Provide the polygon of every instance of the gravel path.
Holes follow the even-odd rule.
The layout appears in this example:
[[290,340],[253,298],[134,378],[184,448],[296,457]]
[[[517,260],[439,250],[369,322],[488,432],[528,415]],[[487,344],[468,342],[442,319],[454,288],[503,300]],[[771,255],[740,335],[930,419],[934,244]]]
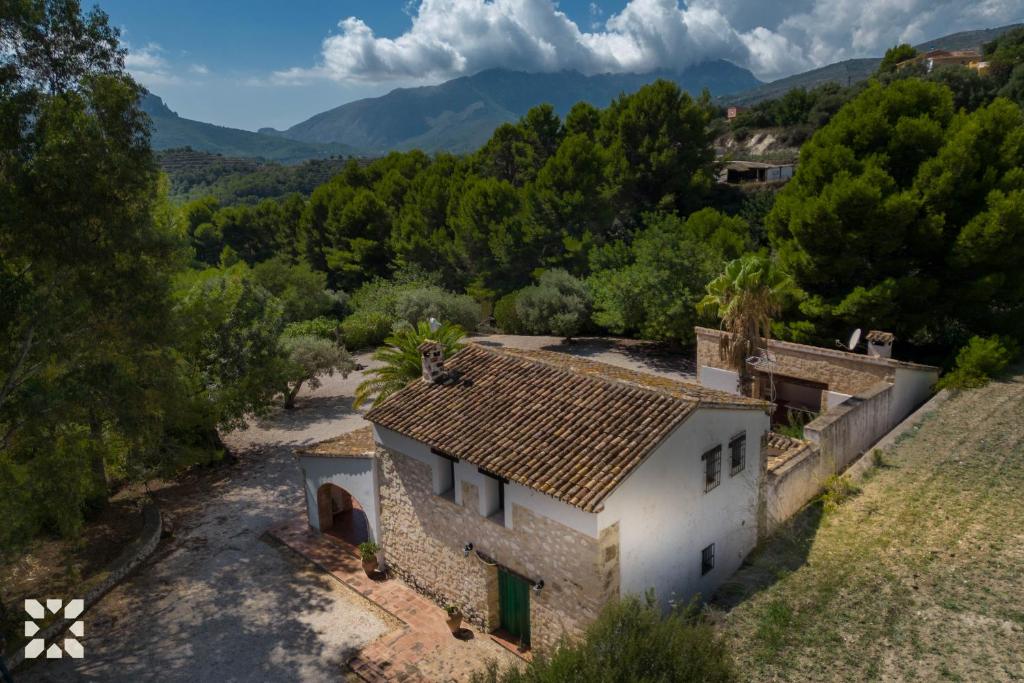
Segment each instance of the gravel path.
[[[152,560],[85,614],[85,657],[81,660],[40,660],[18,671],[18,681],[102,680],[107,681],[194,681],[317,680],[341,677],[343,663],[352,653],[397,626],[391,617],[263,535],[270,525],[304,514],[300,471],[291,453],[295,447],[350,431],[366,423],[352,407],[352,395],[364,372],[354,372],[347,378],[326,378],[320,389],[301,393],[297,410],[282,411],[224,439],[239,458],[238,463],[196,473],[159,489],[157,496],[174,535],[162,543]],[[495,336],[474,339],[486,345],[552,349],[675,377],[692,377],[693,365],[686,357],[664,353],[645,343],[588,339],[564,346],[555,338]],[[365,354],[357,359],[369,368],[375,363]]]

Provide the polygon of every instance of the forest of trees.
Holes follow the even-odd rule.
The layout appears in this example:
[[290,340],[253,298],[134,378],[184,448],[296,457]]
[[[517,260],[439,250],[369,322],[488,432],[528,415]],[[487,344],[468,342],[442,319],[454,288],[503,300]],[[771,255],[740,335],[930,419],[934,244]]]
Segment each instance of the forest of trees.
[[995,64],[983,97],[971,98],[941,79],[881,75],[841,103],[799,105],[792,120],[812,121],[817,130],[802,149],[796,178],[776,195],[715,188],[711,101],[692,98],[668,81],[657,81],[600,109],[580,103],[562,120],[546,104],[499,128],[478,152],[465,156],[394,153],[366,164],[353,161],[310,193],[229,206],[210,196],[176,205],[149,145],[147,117],[137,107],[142,90],[124,70],[124,52],[104,14],[69,1],[21,4],[2,24],[0,39],[15,48],[0,68],[0,269],[0,544],[9,547],[45,529],[74,534],[89,511],[103,505],[113,481],[140,480],[221,456],[220,433],[288,398],[321,373],[351,369],[350,351],[373,348],[394,331],[432,316],[473,330],[484,320],[507,331],[570,337],[586,333],[612,333],[687,345],[698,322],[696,304],[729,260],[760,250],[793,276],[802,291],[782,314],[778,335],[828,345],[857,326],[893,330],[904,353],[947,361],[975,335],[1024,335],[1024,119],[1019,104],[1023,31],[1009,33],[989,49]]

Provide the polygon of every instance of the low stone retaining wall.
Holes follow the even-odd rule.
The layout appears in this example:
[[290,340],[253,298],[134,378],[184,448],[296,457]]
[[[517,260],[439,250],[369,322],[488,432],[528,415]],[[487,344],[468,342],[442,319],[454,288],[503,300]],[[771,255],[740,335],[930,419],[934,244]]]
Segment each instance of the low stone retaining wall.
[[[106,575],[100,582],[88,589],[82,597],[86,611],[125,578],[154,552],[160,540],[162,531],[162,517],[158,506],[151,502],[143,508],[143,530],[139,537],[129,545],[105,570]],[[33,637],[42,638],[48,645],[66,630],[74,620],[62,618],[52,623]],[[13,670],[24,661],[24,647],[17,650],[7,661],[9,668]],[[77,620],[85,619],[81,615]]]
[[893,398],[893,385],[887,382],[880,382],[851,397],[836,407],[804,426],[804,435],[807,440],[817,445],[826,467],[830,469],[829,475],[841,473],[862,455],[870,447],[895,426],[891,413],[891,402]]

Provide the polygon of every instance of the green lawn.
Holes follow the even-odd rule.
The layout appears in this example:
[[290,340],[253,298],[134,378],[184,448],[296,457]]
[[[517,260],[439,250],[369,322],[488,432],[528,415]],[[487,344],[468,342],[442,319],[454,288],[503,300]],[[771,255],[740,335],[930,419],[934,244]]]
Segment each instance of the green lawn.
[[726,589],[719,621],[743,677],[752,680],[922,680],[1001,681],[1024,680],[1024,373],[1010,379],[952,397],[885,455],[883,465],[871,471],[860,493],[829,514],[812,505],[770,541]]

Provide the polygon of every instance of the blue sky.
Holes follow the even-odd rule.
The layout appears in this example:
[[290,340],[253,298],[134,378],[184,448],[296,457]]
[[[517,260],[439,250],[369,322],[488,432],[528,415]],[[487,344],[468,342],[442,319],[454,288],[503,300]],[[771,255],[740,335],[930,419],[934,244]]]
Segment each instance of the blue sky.
[[180,0],[172,3],[153,0],[99,0],[129,48],[128,66],[134,75],[182,116],[252,130],[263,126],[286,127],[319,112],[357,98],[382,94],[396,87],[431,84],[496,66],[533,71],[576,69],[586,73],[680,68],[709,59],[726,58],[768,80],[851,57],[880,54],[896,42],[917,42],[961,30],[998,26],[1024,19],[1024,0],[983,0],[977,3],[948,0],[683,0],[403,0],[393,2],[281,0]]

